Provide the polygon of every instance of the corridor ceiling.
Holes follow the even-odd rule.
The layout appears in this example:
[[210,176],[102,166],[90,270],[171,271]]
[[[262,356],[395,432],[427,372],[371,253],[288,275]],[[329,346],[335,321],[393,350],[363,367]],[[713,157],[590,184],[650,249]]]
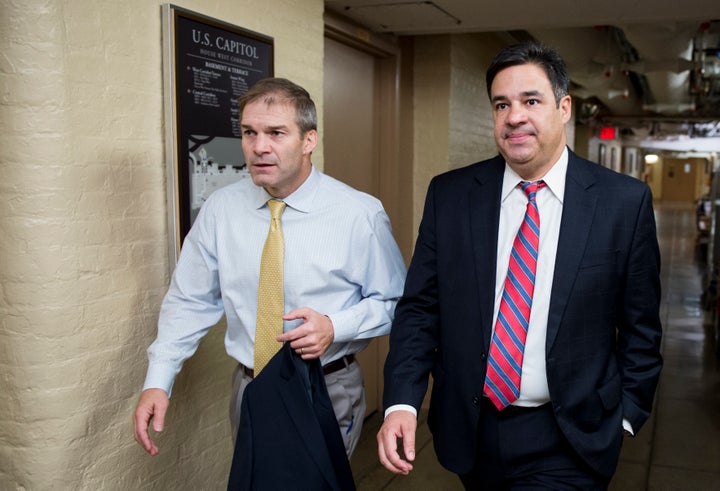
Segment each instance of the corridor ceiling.
[[720,0],[605,0],[599,3],[580,0],[549,0],[530,2],[523,0],[444,0],[422,1],[394,0],[325,0],[326,9],[350,19],[373,32],[403,35],[486,32],[503,32],[512,42],[532,38],[557,48],[566,60],[572,81],[571,92],[576,99],[576,118],[581,123],[596,123],[618,126],[623,133],[641,138],[720,137]]

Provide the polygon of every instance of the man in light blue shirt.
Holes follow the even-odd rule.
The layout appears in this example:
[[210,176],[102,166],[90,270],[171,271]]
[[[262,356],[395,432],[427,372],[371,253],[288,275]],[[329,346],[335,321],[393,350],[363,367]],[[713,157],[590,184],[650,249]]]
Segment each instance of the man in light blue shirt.
[[214,192],[207,200],[186,237],[172,281],[161,308],[157,338],[148,349],[149,365],[144,387],[134,415],[135,439],[150,455],[158,454],[158,448],[147,433],[151,418],[154,431],[162,431],[173,383],[185,360],[194,354],[203,335],[225,315],[227,322],[225,341],[227,353],[238,361],[231,400],[232,435],[236,435],[242,392],[254,376],[253,359],[261,255],[271,219],[267,201],[274,198],[287,203],[281,219],[284,239],[284,334],[278,337],[278,350],[285,341],[305,360],[321,358],[327,386],[349,456],[360,435],[365,407],[362,373],[353,355],[366,347],[372,337],[388,334],[405,276],[405,265],[391,231],[389,220],[380,202],[314,169],[310,157],[318,141],[315,105],[306,90],[285,79],[266,79],[257,83],[240,100],[243,153],[252,179],[244,179]]

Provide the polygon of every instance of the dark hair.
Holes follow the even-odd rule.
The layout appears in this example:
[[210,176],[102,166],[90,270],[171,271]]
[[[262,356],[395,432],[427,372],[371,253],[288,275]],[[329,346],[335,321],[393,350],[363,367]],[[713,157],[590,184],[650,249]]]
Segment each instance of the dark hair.
[[507,47],[500,51],[492,61],[486,73],[486,80],[488,96],[491,97],[491,86],[494,79],[501,70],[514,66],[528,64],[535,64],[544,70],[550,82],[558,107],[561,98],[568,94],[570,80],[567,71],[566,65],[558,51],[554,49],[537,42],[527,42]]
[[241,116],[246,105],[261,99],[268,105],[279,103],[286,103],[294,106],[296,113],[296,122],[303,137],[309,130],[317,130],[317,114],[315,105],[308,92],[300,86],[284,78],[266,78],[257,82],[244,94],[239,99],[239,111]]

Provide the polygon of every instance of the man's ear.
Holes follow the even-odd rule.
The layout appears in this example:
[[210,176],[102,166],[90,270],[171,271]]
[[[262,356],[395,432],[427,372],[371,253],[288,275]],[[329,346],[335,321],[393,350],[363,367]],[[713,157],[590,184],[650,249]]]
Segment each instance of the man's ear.
[[570,95],[566,95],[560,100],[559,109],[563,112],[562,117],[563,123],[567,123],[570,119],[572,114],[572,99]]
[[309,154],[313,151],[317,144],[318,135],[316,130],[310,130],[306,132],[303,138],[304,143],[303,144],[303,151],[305,154]]

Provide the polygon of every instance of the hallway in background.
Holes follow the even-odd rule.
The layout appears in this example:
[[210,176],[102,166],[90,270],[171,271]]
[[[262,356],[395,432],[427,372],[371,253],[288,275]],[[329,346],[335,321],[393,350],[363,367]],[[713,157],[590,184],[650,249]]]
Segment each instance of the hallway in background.
[[[657,393],[653,414],[636,438],[625,438],[619,467],[610,487],[611,491],[645,490],[660,491],[693,491],[720,490],[720,360],[718,356],[715,320],[712,313],[703,309],[701,298],[707,282],[708,270],[705,251],[697,239],[695,205],[691,203],[664,202],[656,204],[656,215],[662,262],[662,294],[661,315],[664,329],[663,346],[664,366]],[[377,413],[367,419],[362,438],[351,462],[358,490],[461,490],[462,486],[456,476],[444,470],[437,462],[423,410],[417,436],[415,468],[409,476],[396,476],[385,470],[378,462],[375,436],[381,423],[381,416]]]

